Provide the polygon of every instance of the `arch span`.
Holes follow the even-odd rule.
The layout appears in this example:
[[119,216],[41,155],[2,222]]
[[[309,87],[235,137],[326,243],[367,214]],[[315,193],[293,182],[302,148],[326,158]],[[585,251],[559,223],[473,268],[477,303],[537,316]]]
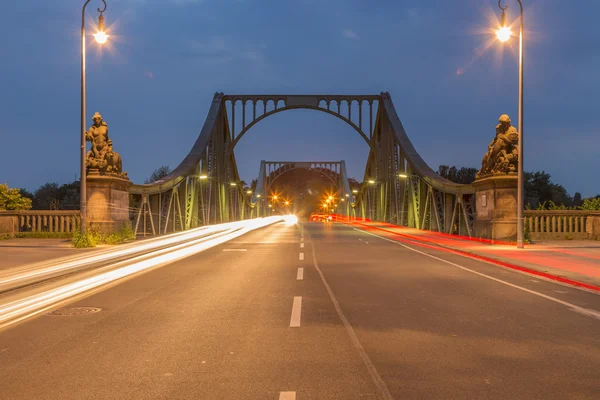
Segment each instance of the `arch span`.
[[321,107],[307,106],[293,106],[289,107],[284,107],[275,109],[264,114],[254,120],[248,125],[244,127],[234,139],[231,145],[231,150],[233,150],[240,140],[248,131],[251,128],[259,122],[266,118],[270,116],[284,111],[298,109],[306,109],[318,111],[328,113],[326,114],[332,115],[347,123],[349,125],[360,135],[369,147],[371,146],[371,142],[369,138],[362,129],[350,120],[343,116],[330,110]]
[[[176,213],[180,213],[180,225],[191,227],[200,224],[219,222],[253,214],[256,202],[244,193],[236,182],[240,181],[233,149],[250,128],[269,116],[291,109],[311,109],[333,115],[347,123],[368,143],[370,150],[365,170],[365,181],[374,186],[365,186],[356,197],[356,205],[360,207],[362,215],[366,217],[366,210],[371,210],[372,218],[420,228],[427,228],[450,233],[457,231],[470,235],[474,215],[473,186],[457,184],[442,178],[421,158],[409,139],[388,93],[383,91],[380,95],[235,95],[215,94],[208,115],[199,135],[187,156],[169,175],[153,183],[132,186],[131,193],[141,198],[140,204],[157,215],[159,228],[166,212],[166,226],[175,226]],[[242,104],[241,128],[236,130],[236,106]],[[262,113],[257,114],[257,107],[262,102]],[[231,119],[227,110],[228,102],[231,106]],[[172,206],[174,199],[179,202]],[[372,108],[376,104],[376,114]]]

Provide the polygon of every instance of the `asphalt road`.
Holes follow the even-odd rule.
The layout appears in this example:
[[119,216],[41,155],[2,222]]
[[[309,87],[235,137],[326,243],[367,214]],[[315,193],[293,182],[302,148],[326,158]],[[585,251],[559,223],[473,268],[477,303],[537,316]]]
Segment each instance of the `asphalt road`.
[[135,277],[67,306],[72,307],[98,307],[101,312],[76,316],[39,316],[0,332],[0,399],[396,399],[600,399],[600,319],[591,310],[600,311],[599,296],[429,248],[406,247],[339,224],[306,223],[303,228],[278,224],[250,233],[225,244]]

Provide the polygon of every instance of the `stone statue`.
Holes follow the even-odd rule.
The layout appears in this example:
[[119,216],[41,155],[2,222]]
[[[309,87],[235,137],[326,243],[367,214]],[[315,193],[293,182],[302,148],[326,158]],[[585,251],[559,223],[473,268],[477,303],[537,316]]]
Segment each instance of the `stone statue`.
[[108,136],[108,125],[97,111],[92,118],[94,123],[85,134],[86,140],[92,143],[91,150],[87,153],[86,160],[86,166],[89,170],[94,170],[101,174],[108,174],[126,178],[127,174],[122,171],[122,161],[120,155],[113,151],[112,142]]
[[499,123],[496,127],[496,136],[489,145],[487,153],[483,156],[481,169],[476,176],[478,180],[489,176],[508,175],[512,175],[517,173],[518,163],[518,142],[519,134],[515,128],[511,125],[511,120],[508,115],[504,114],[499,117]]

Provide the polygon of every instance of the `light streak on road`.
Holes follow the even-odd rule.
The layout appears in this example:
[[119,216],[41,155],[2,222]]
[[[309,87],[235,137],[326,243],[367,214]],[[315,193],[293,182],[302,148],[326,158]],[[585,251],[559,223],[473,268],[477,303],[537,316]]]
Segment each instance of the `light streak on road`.
[[[187,231],[180,232],[144,241],[140,243],[133,243],[117,249],[110,249],[96,253],[58,260],[48,263],[40,263],[22,268],[15,272],[11,272],[0,275],[0,292],[9,290],[22,285],[32,280],[42,280],[60,273],[66,273],[72,270],[79,270],[100,263],[106,263],[121,258],[135,255],[165,247],[175,245],[182,242],[196,239],[224,231],[231,228],[239,228],[241,224],[250,224],[252,220],[234,222],[207,226]],[[277,220],[280,221],[282,217]]]
[[216,234],[208,237],[204,236],[207,230],[203,230],[201,237],[194,241],[181,243],[167,249],[162,249],[150,254],[145,254],[126,261],[119,262],[115,265],[116,269],[74,282],[5,304],[0,306],[0,329],[43,312],[51,308],[55,305],[72,297],[134,274],[171,263],[234,239],[250,231],[264,227],[284,220],[282,216],[269,217],[223,224],[214,226]]

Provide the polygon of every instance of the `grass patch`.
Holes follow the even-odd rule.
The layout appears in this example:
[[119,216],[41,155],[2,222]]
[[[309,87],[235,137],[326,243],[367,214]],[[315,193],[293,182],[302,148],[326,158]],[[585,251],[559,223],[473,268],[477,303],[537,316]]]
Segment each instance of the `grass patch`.
[[73,233],[63,232],[19,232],[14,235],[15,238],[40,238],[44,239],[48,238],[61,239],[71,239],[74,235]]

